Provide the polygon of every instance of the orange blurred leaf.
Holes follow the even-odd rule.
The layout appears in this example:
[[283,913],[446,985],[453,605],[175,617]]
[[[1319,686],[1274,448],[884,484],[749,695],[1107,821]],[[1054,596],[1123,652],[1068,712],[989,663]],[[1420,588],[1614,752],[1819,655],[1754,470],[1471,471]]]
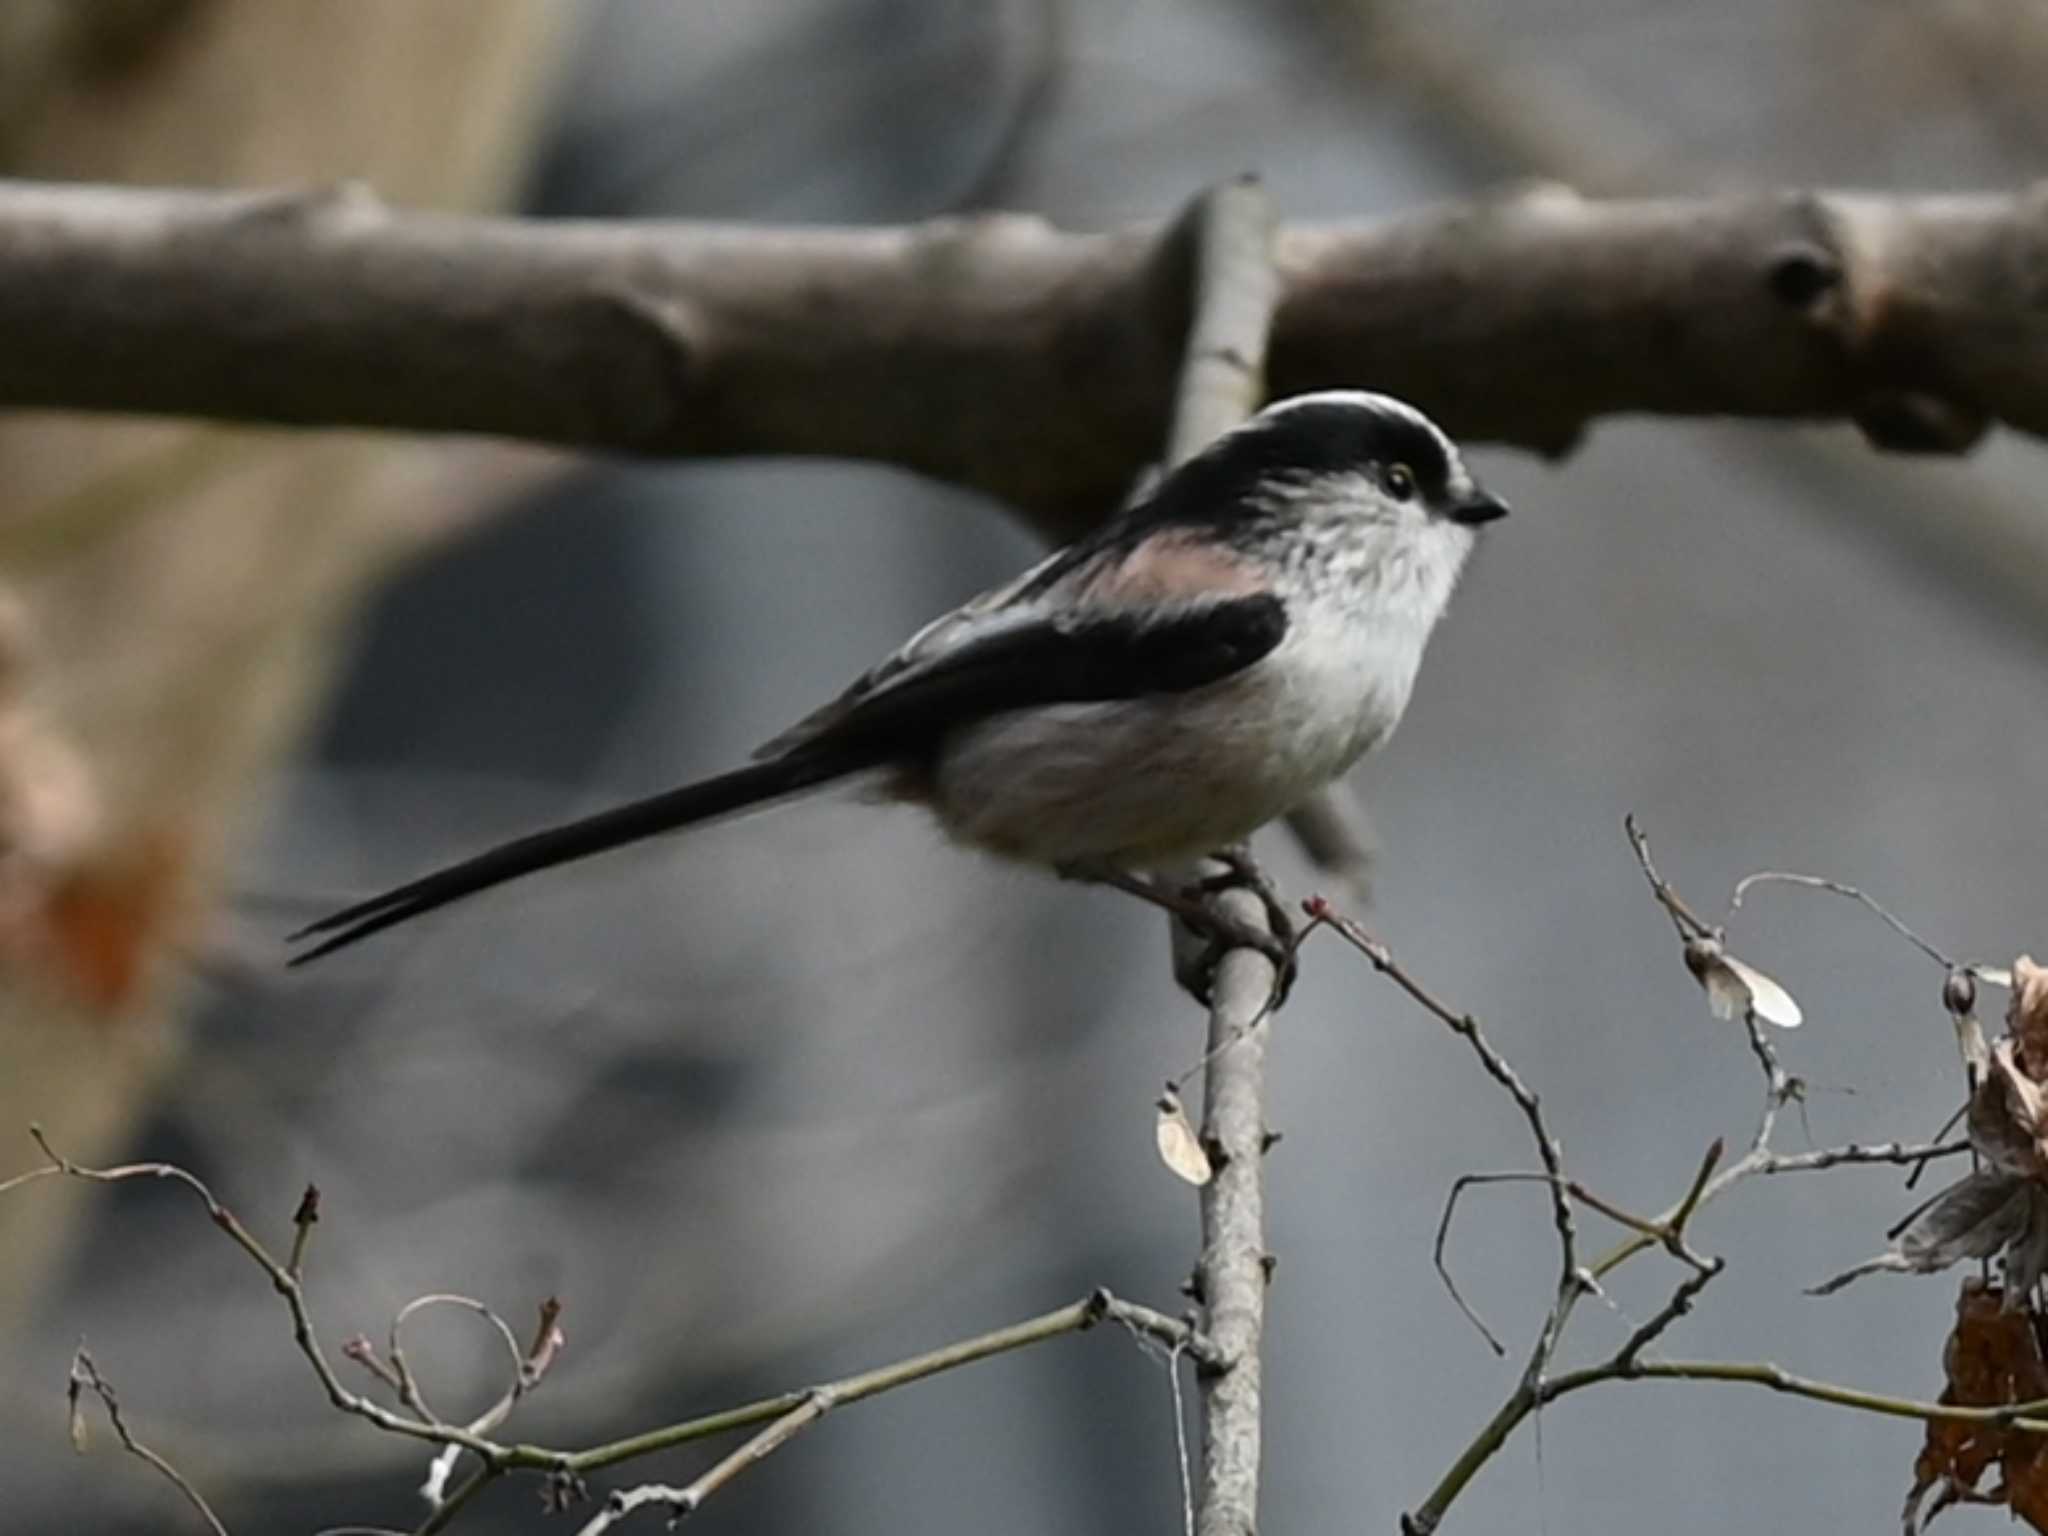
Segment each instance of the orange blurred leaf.
[[167,940],[183,885],[184,863],[180,841],[168,833],[146,837],[122,855],[67,873],[49,893],[41,912],[40,928],[55,979],[89,1007],[102,1014],[114,1015],[137,996],[149,964]]

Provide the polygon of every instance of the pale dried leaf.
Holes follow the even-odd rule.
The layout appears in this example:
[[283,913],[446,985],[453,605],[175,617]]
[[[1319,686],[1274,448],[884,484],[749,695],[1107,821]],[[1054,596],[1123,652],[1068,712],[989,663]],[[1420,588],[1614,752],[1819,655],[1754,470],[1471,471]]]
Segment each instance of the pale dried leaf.
[[2024,955],[2015,960],[2012,970],[2012,988],[2007,1015],[2008,1031],[2017,1044],[2019,1061],[2026,1075],[2037,1080],[2048,1078],[2048,969],[2035,964],[2030,957]]
[[1155,1137],[1159,1155],[1170,1171],[1186,1182],[1199,1187],[1207,1184],[1213,1176],[1212,1164],[1176,1093],[1169,1088],[1157,1102]]
[[1913,1266],[1897,1251],[1888,1251],[1857,1264],[1805,1290],[1807,1295],[1824,1296],[1835,1293],[1854,1281],[1870,1274],[1881,1272],[1911,1272]]
[[1685,964],[1706,993],[1711,1011],[1716,1018],[1727,1019],[1751,1016],[1784,1028],[1798,1027],[1804,1016],[1792,996],[1773,978],[1729,954],[1716,938],[1693,938],[1685,944]]
[[1750,993],[1738,974],[1726,964],[1725,955],[1719,943],[1705,939],[1694,939],[1687,942],[1683,956],[1688,969],[1705,991],[1712,1014],[1720,1020],[1741,1017],[1750,1007]]
[[1803,1024],[1803,1013],[1791,995],[1773,978],[1731,955],[1724,955],[1721,959],[1747,989],[1750,1008],[1757,1018],[1781,1028],[1794,1028]]
[[1985,1258],[1996,1253],[2023,1233],[2031,1210],[2032,1192],[2028,1182],[1996,1170],[1980,1170],[1954,1184],[1905,1230],[1898,1242],[1898,1249],[1914,1268],[1928,1273],[1963,1260]]
[[1998,1168],[2014,1174],[2038,1176],[2048,1169],[2048,1092],[2020,1069],[2015,1040],[2009,1036],[1991,1046],[1983,1075],[1970,1101],[1967,1123],[1971,1141],[1978,1153]]
[[2027,1237],[2035,1210],[2035,1192],[2030,1183],[2001,1170],[1985,1169],[1968,1176],[1941,1193],[1906,1229],[1891,1250],[1865,1261],[1811,1289],[1809,1294],[1828,1295],[1864,1275],[1881,1271],[1932,1273],[1966,1259],[1984,1259]]
[[89,1428],[82,1402],[83,1381],[75,1365],[67,1389],[68,1419],[68,1433],[74,1452],[82,1454],[88,1450],[90,1441]]

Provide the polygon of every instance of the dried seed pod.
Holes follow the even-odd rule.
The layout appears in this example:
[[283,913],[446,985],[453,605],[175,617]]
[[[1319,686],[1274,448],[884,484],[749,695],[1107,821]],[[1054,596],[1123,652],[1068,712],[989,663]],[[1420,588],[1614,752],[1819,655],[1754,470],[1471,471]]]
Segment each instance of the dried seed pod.
[[1767,974],[1727,953],[1719,939],[1696,936],[1685,943],[1684,958],[1688,969],[1706,992],[1713,1015],[1722,1018],[1751,1016],[1781,1028],[1797,1028],[1803,1021],[1802,1011],[1786,989]]
[[1959,1019],[1973,1014],[1977,993],[1975,980],[1966,969],[1955,969],[1950,971],[1943,985],[1942,998],[1945,1009],[1953,1016]]

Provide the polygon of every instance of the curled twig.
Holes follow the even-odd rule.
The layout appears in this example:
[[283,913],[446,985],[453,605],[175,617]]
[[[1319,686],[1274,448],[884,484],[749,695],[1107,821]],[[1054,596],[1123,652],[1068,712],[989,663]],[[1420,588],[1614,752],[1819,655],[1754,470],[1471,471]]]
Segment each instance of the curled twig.
[[411,1404],[421,1417],[437,1424],[445,1421],[427,1406],[411,1373],[401,1341],[405,1325],[421,1311],[436,1307],[454,1307],[480,1317],[489,1324],[507,1351],[510,1360],[512,1385],[507,1391],[514,1399],[523,1388],[522,1378],[524,1359],[521,1347],[508,1323],[481,1301],[467,1296],[450,1293],[433,1293],[414,1298],[399,1309],[390,1325],[388,1337],[388,1359],[401,1381],[409,1386],[413,1399]]
[[[399,1345],[400,1330],[414,1313],[431,1305],[454,1305],[487,1319],[506,1346],[513,1362],[509,1383],[498,1399],[467,1426],[469,1434],[487,1434],[503,1423],[524,1395],[540,1382],[567,1341],[558,1323],[563,1306],[557,1297],[549,1297],[541,1304],[539,1323],[532,1345],[523,1352],[508,1324],[481,1302],[460,1295],[438,1294],[417,1298],[401,1309],[391,1324],[390,1344],[392,1359],[399,1368],[402,1381],[411,1382]],[[463,1449],[451,1442],[434,1456],[420,1492],[430,1507],[438,1507],[443,1501],[448,1481]]]
[[1452,1009],[1401,966],[1388,947],[1353,919],[1335,910],[1327,900],[1316,896],[1303,904],[1314,925],[1328,926],[1428,1012],[1466,1041],[1486,1072],[1513,1100],[1529,1127],[1551,1193],[1553,1224],[1558,1237],[1560,1261],[1559,1299],[1530,1363],[1530,1374],[1541,1375],[1571,1302],[1591,1281],[1577,1261],[1575,1228],[1559,1144],[1548,1128],[1539,1099],[1500,1052],[1495,1049],[1471,1014]]
[[1749,874],[1736,884],[1730,900],[1730,912],[1740,909],[1745,895],[1755,886],[1768,883],[1787,884],[1829,892],[1861,904],[1922,952],[1949,971],[1958,969],[1956,963],[1885,907],[1859,888],[1825,877],[1785,871],[1768,870]]
[[1551,1183],[1549,1174],[1531,1171],[1470,1173],[1460,1175],[1454,1180],[1441,1212],[1433,1248],[1433,1264],[1447,1292],[1463,1314],[1497,1357],[1505,1357],[1506,1348],[1463,1295],[1456,1282],[1446,1258],[1447,1242],[1457,1206],[1465,1190],[1473,1186],[1515,1182]]

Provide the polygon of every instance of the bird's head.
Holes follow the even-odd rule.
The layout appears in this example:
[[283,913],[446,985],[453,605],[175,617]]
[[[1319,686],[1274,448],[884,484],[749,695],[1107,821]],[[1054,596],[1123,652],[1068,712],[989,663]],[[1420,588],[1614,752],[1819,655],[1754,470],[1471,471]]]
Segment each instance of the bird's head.
[[1431,521],[1471,529],[1505,516],[1508,506],[1476,483],[1452,440],[1420,410],[1390,396],[1358,390],[1331,390],[1291,397],[1271,403],[1216,446],[1246,467],[1246,484],[1269,484],[1292,491],[1327,492],[1355,503],[1359,514],[1394,521]]
[[1481,526],[1505,515],[1508,507],[1475,481],[1453,442],[1422,411],[1384,394],[1335,389],[1278,400],[1220,438],[1170,476],[1157,495],[1161,510],[1173,518],[1206,524],[1215,538],[1347,606],[1364,601],[1432,623],[1443,609]]

